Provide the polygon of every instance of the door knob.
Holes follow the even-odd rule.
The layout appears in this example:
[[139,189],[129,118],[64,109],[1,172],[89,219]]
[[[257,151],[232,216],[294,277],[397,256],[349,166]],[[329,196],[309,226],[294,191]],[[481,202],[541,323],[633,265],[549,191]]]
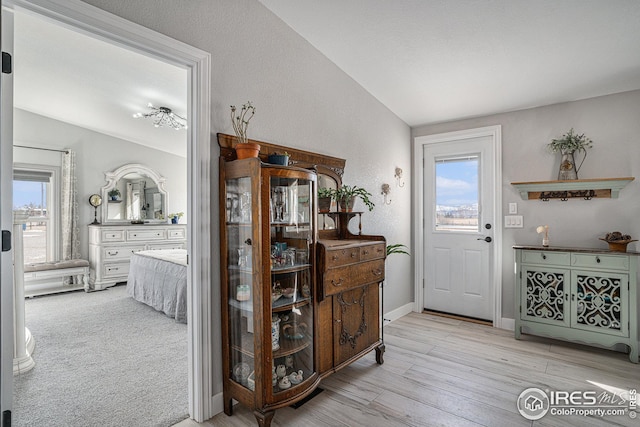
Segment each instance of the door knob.
[[492,238],[489,236],[483,238],[479,238],[476,240],[483,240],[488,243],[492,241]]

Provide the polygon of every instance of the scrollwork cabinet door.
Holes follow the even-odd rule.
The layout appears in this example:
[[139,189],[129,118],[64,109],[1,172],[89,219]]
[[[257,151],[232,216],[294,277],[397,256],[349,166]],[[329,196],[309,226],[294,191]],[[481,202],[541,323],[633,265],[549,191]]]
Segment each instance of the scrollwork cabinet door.
[[520,307],[522,319],[536,322],[562,326],[570,326],[570,275],[568,270],[537,266],[522,265],[522,289]]
[[572,324],[573,328],[620,336],[629,336],[628,289],[628,275],[608,272],[573,270],[572,275],[572,301],[575,301],[572,310]]

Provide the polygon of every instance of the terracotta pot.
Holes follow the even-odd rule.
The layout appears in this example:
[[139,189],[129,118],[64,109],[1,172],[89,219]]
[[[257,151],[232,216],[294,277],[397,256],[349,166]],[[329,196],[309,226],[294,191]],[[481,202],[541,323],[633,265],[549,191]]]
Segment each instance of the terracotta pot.
[[240,160],[250,158],[257,158],[260,150],[260,145],[255,143],[238,143],[235,148],[237,159]]
[[338,204],[341,212],[352,212],[354,204],[355,204],[355,197],[350,197],[348,198],[344,198],[339,200]]
[[320,197],[322,198],[318,198],[318,209],[320,213],[326,213],[330,212],[331,204],[331,197]]

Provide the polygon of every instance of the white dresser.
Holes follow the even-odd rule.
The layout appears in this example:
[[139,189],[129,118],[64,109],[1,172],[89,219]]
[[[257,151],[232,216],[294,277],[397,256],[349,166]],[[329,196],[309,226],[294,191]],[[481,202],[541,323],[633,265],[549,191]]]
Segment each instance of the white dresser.
[[97,290],[101,290],[127,280],[131,254],[143,250],[166,249],[175,249],[186,248],[186,225],[160,224],[131,225],[123,224],[116,225],[89,225],[89,238],[90,288]]

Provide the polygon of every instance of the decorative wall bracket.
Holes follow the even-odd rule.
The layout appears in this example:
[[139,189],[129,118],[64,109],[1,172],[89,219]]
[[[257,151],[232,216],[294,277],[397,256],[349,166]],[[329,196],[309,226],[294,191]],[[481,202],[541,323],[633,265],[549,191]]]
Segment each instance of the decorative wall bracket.
[[582,198],[586,200],[590,200],[595,197],[600,198],[618,198],[620,190],[635,179],[634,177],[618,178],[584,179],[577,180],[555,181],[523,182],[512,182],[511,184],[518,189],[523,200],[539,200],[548,201],[549,199],[556,198],[566,201],[570,198]]

